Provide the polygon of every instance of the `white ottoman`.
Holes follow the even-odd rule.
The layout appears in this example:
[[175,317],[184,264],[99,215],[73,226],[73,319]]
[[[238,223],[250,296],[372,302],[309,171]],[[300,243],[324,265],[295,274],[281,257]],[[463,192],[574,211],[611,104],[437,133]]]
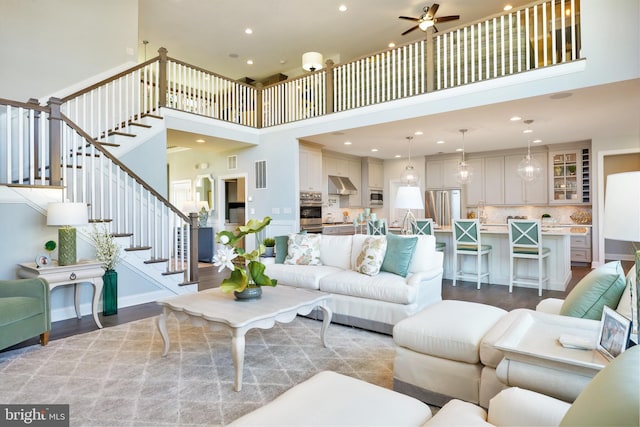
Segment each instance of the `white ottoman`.
[[393,330],[393,338],[397,346],[394,364],[394,390],[404,393],[436,406],[442,406],[453,398],[465,400],[476,404],[480,403],[480,384],[483,365],[480,359],[480,351],[482,339],[489,331],[507,312],[499,308],[482,304],[452,300],[444,300],[428,307],[416,314],[396,324]]
[[241,426],[298,426],[422,426],[431,416],[431,410],[427,405],[411,397],[347,376],[329,371],[323,371],[290,389],[274,400],[229,424],[236,427]]

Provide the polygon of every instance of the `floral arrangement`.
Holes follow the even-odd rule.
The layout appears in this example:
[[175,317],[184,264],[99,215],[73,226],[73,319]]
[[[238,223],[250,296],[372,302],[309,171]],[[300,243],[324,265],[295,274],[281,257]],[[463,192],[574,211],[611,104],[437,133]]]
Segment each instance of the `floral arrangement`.
[[99,230],[95,225],[91,236],[96,249],[96,259],[102,262],[105,270],[114,270],[116,265],[119,263],[122,257],[121,247],[117,243],[114,237],[108,231],[104,224]]
[[[247,252],[238,245],[246,235],[260,232],[271,222],[271,218],[267,216],[262,221],[254,219],[249,220],[247,224],[237,227],[234,232],[226,230],[216,233],[216,241],[223,245],[217,252],[213,259],[214,265],[219,267],[218,272],[220,272],[225,268],[232,270],[230,276],[221,282],[221,288],[223,292],[228,292],[232,291],[241,292],[247,287],[268,286],[276,286],[277,281],[271,279],[264,274],[265,266],[258,258],[265,252],[265,245],[258,240],[258,247],[251,252]],[[250,262],[244,268],[237,266],[232,261],[239,256]]]

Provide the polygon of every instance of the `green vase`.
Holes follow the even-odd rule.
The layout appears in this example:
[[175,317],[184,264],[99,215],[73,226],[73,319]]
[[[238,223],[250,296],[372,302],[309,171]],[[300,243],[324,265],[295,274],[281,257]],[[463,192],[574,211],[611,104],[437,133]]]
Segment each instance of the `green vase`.
[[241,301],[260,299],[262,295],[262,287],[253,285],[252,287],[247,286],[242,292],[234,291],[234,293],[236,300]]
[[114,270],[106,270],[106,271],[103,277],[103,316],[105,316],[117,314],[117,272]]

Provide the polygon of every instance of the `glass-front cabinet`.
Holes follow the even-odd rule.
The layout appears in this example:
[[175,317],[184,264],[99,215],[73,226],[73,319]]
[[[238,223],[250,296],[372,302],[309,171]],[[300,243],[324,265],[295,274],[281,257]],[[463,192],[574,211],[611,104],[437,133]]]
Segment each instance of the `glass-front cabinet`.
[[557,204],[586,204],[590,203],[589,181],[589,156],[588,149],[579,149],[575,150],[558,152],[550,152],[549,156],[550,164],[550,193],[549,202]]

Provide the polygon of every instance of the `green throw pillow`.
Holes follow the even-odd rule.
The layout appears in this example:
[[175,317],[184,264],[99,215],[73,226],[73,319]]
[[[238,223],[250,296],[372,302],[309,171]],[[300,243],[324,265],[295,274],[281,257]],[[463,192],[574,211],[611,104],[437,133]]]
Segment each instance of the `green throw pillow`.
[[412,259],[417,245],[418,237],[403,237],[393,234],[387,234],[387,247],[384,259],[380,270],[397,274],[403,277],[407,276]]
[[579,282],[566,298],[560,310],[561,315],[597,320],[601,319],[603,308],[606,305],[613,309],[617,307],[619,301],[625,288],[626,284],[625,276],[620,261],[617,261],[608,263],[593,270],[582,279]]
[[[283,264],[285,259],[288,254],[288,234],[283,236],[278,236],[274,237],[276,242],[275,249],[275,264]],[[306,230],[301,232],[297,234],[307,234]]]

